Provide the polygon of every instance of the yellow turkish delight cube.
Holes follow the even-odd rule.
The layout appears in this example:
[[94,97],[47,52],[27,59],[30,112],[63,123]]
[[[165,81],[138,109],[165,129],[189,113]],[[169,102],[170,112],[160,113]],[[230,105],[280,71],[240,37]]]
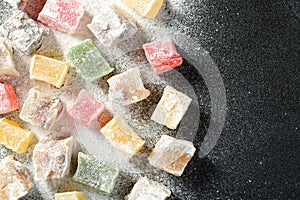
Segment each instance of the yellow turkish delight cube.
[[114,146],[120,150],[129,158],[130,158],[141,150],[145,142],[145,141],[141,139],[125,121],[122,117],[118,116],[115,116],[112,120],[105,125],[101,130],[102,133],[112,144]]
[[55,200],[86,200],[86,199],[83,192],[74,191],[72,192],[56,193],[55,196]]
[[33,133],[30,131],[22,128],[15,122],[5,118],[1,118],[0,121],[0,144],[1,144],[10,149],[18,153],[23,153],[27,151],[29,144],[31,141],[33,137]]
[[67,62],[65,62],[57,60],[47,57],[39,55],[33,55],[30,70],[30,79],[37,80],[39,80],[53,85],[59,88],[64,84],[69,68],[69,66]]
[[146,17],[151,18],[155,18],[155,17],[158,13],[163,3],[163,0],[122,0],[123,2],[136,10],[141,14]]

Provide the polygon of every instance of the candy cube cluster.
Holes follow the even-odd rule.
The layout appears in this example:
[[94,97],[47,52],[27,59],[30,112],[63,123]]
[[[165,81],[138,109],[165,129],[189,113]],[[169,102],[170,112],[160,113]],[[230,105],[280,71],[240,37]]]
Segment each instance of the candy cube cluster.
[[81,124],[85,126],[89,126],[92,122],[94,120],[106,109],[104,105],[98,101],[85,90],[84,89],[79,92],[79,93],[78,97],[74,105],[69,108],[68,109],[68,113],[77,121]]
[[135,9],[136,10],[142,15],[149,18],[155,18],[159,11],[163,3],[163,0],[122,0],[122,2],[123,2],[129,6]]
[[20,0],[18,4],[18,8],[27,14],[29,18],[31,18],[35,20],[37,19],[39,14],[43,8],[47,0]]
[[163,40],[162,40],[150,43],[144,44],[143,47],[147,59],[151,65],[153,69],[153,71],[157,74],[161,74],[167,71],[177,67],[181,65],[183,61],[182,57],[178,54],[175,46],[171,39],[165,39]]
[[33,184],[32,180],[25,166],[24,166],[19,162],[15,160],[14,160],[13,156],[8,156],[6,157],[0,161],[0,178],[1,176],[0,183],[0,199],[3,200],[15,200],[20,198],[26,195],[29,191],[32,188]]
[[15,77],[19,75],[18,71],[15,69],[15,65],[12,57],[11,50],[6,46],[2,40],[0,40],[0,81],[9,77]]
[[0,114],[4,114],[15,110],[19,109],[19,105],[18,100],[13,88],[10,84],[6,83],[0,83]]
[[181,176],[186,166],[193,156],[196,150],[192,142],[174,138],[166,135],[162,135],[162,136],[158,142],[156,143],[155,147],[152,152],[148,159],[151,165],[155,167],[163,170],[167,172],[176,176]]
[[104,58],[100,53],[99,51],[92,41],[92,40],[88,39],[84,41],[65,50],[65,56],[68,61],[71,65],[71,66],[75,67],[78,73],[82,75],[82,77],[88,81],[94,81],[112,72],[114,69],[110,67],[110,66]]
[[79,25],[80,21],[83,16],[85,12],[85,10],[82,4],[75,0],[47,0],[47,1],[42,10],[39,14],[38,19],[40,21],[44,24],[48,26],[52,27],[60,31],[73,34]]
[[146,177],[143,177],[137,181],[134,186],[130,193],[125,198],[125,200],[143,200],[141,199],[150,200],[164,200],[171,195],[171,191],[165,186],[155,181],[151,180]]
[[81,152],[79,152],[78,157],[78,163],[77,170],[73,178],[76,181],[94,188],[102,192],[107,194],[111,193],[115,185],[116,180],[119,174],[119,170],[117,168],[98,160],[94,157],[91,155],[85,154]]
[[110,8],[103,7],[103,9],[100,13],[93,17],[93,19],[91,23],[87,25],[93,34],[97,37],[100,42],[106,46],[111,47],[116,45],[121,42],[121,41],[130,37],[134,35],[137,31],[137,27],[136,25],[128,14],[120,8],[116,7],[114,9]]
[[55,200],[86,200],[86,199],[83,192],[73,191],[75,192],[71,192],[57,193],[55,195]]
[[2,36],[7,44],[11,46],[17,50],[27,55],[31,54],[34,51],[40,47],[43,39],[44,33],[44,29],[38,25],[35,21],[29,18],[28,17],[24,12],[20,11],[15,11],[11,17],[0,27],[0,36]]
[[23,105],[22,109],[20,113],[20,117],[21,119],[34,125],[48,129],[53,125],[56,119],[62,111],[63,107],[62,101],[57,97],[50,97],[37,88],[33,88],[29,90],[27,99],[26,100]]
[[112,100],[120,102],[120,103],[129,104],[135,103],[141,101],[145,99],[150,95],[150,91],[146,89],[145,88],[143,84],[142,80],[140,76],[140,70],[137,68],[133,68],[129,70],[127,70],[127,71],[109,78],[107,81],[109,84],[109,96]]
[[192,99],[187,96],[184,94],[176,90],[172,87],[170,86],[166,86],[164,90],[163,95],[158,104],[151,117],[151,119],[160,124],[162,124],[166,126],[171,129],[176,129],[179,123],[183,117],[187,110],[192,100]]
[[118,116],[115,116],[112,120],[105,125],[101,130],[102,134],[118,149],[122,151],[128,158],[130,158],[141,150],[145,142],[145,141],[141,139],[125,121],[122,117]]
[[[17,2],[18,9],[0,26],[0,56],[0,115],[15,111],[20,108],[17,96],[12,85],[38,83],[42,86],[30,88],[27,97],[24,102],[19,87],[17,91],[22,105],[19,117],[31,128],[44,128],[48,135],[40,138],[32,153],[33,171],[35,181],[58,179],[69,176],[71,160],[75,143],[75,138],[64,133],[49,133],[55,124],[55,130],[66,130],[64,125],[70,121],[63,121],[59,124],[54,123],[64,118],[70,119],[67,114],[86,128],[97,128],[109,142],[127,158],[130,159],[141,151],[146,143],[118,113],[112,113],[97,99],[84,89],[80,91],[75,102],[64,111],[64,105],[61,99],[68,101],[70,92],[73,88],[66,87],[57,92],[65,83],[70,67],[74,68],[87,85],[103,84],[95,81],[111,73],[114,69],[101,54],[94,42],[90,39],[86,39],[65,49],[63,54],[65,61],[53,58],[52,52],[57,50],[46,49],[53,39],[59,43],[62,32],[50,32],[44,25],[68,34],[75,33],[84,16],[88,17],[89,13],[85,11],[85,7],[78,0],[21,0]],[[136,34],[138,30],[137,22],[119,6],[106,7],[102,5],[99,11],[85,28],[90,30],[94,35],[104,46],[111,48]],[[150,165],[176,176],[181,176],[196,150],[191,142],[162,135],[148,158]],[[79,152],[77,162],[77,168],[72,180],[90,187],[104,194],[111,194],[119,177],[119,168],[114,164],[109,164],[91,155]],[[150,96],[150,90],[145,88],[139,68],[135,67],[111,77],[107,81],[109,88],[108,93],[109,101],[129,109],[136,108],[132,104],[142,101]],[[0,161],[0,199],[7,200],[16,200],[27,194],[33,185],[32,179],[24,166],[9,155]],[[175,131],[192,101],[192,99],[168,85],[164,90],[163,95],[150,119]],[[171,39],[164,39],[143,45],[144,52],[155,74],[160,74],[177,67],[181,65],[183,61]],[[0,144],[18,154],[25,153],[31,144],[34,134],[29,130],[25,130],[15,121],[2,117],[0,121]],[[171,196],[171,191],[165,186],[144,176],[135,184],[124,200],[163,200]],[[156,18],[164,0],[121,0],[147,18]],[[87,200],[83,192],[70,190],[70,192],[55,193],[54,200]],[[15,66],[14,57],[17,64],[27,64],[27,59],[31,58],[29,73],[30,82],[13,78],[20,75]],[[123,49],[121,44],[119,48],[112,49],[113,53]],[[73,78],[71,84],[83,81]],[[41,47],[44,37],[48,37],[45,44]],[[17,66],[21,73],[28,67],[21,68]],[[78,35],[65,37],[79,39]],[[41,88],[46,85],[51,91]],[[80,29],[85,27],[83,22]]]
[[0,121],[0,144],[1,144],[17,153],[22,153],[26,152],[31,141],[33,137],[33,133],[20,127],[17,123],[11,120],[5,118],[1,118]]
[[44,56],[38,55],[33,55],[32,60],[30,68],[30,79],[42,81],[53,85],[59,88],[64,84],[69,68],[69,67],[68,63],[50,58]]
[[35,147],[33,153],[33,163],[35,176],[35,180],[44,180],[60,178],[64,177],[69,174],[70,165],[72,153],[75,142],[73,136],[65,138],[54,138],[48,137],[42,138],[39,142]]

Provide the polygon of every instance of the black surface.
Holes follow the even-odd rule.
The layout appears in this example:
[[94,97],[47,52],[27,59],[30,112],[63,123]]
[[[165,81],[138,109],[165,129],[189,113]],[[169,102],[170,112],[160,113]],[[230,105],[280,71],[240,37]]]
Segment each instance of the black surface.
[[[191,8],[196,18],[185,19],[181,22],[190,27],[190,31],[210,53],[221,71],[227,91],[228,109],[226,126],[217,145],[207,158],[202,160],[195,156],[182,177],[186,183],[186,188],[193,188],[196,194],[192,199],[300,199],[300,20],[297,16],[297,1],[262,1],[225,1],[211,0],[213,1],[189,1],[200,5]],[[203,2],[207,7],[203,13]]]

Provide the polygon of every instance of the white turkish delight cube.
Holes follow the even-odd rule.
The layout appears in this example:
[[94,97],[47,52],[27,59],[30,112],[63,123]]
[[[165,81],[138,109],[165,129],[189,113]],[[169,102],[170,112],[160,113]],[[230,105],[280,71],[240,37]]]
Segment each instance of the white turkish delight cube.
[[0,40],[0,81],[9,77],[14,77],[19,75],[18,71],[15,68],[15,66],[11,52],[11,50],[6,46],[2,40]]
[[166,86],[164,90],[163,95],[151,117],[151,120],[164,125],[171,129],[176,129],[181,120],[186,112],[192,100],[192,99],[187,96],[184,94],[176,90],[170,86]]
[[75,142],[73,136],[65,138],[54,138],[48,137],[44,138],[37,143],[34,149],[33,154],[33,163],[35,176],[35,180],[44,180],[60,178],[64,177],[69,174],[70,165],[73,148]]
[[151,180],[146,177],[143,177],[137,181],[134,186],[130,193],[125,197],[125,200],[164,200],[171,195],[171,191],[165,186],[155,181]]
[[113,47],[119,43],[123,40],[128,38],[134,35],[137,31],[137,27],[132,17],[119,7],[116,6],[112,8],[107,7],[103,7],[103,8],[99,14],[95,15],[91,23],[87,25],[91,31],[97,38],[102,44],[108,47]]
[[176,139],[172,137],[166,135],[162,135],[161,139],[158,141],[156,145],[148,159],[151,165],[155,167],[165,171],[176,176],[181,176],[186,166],[193,156],[196,150],[192,142],[186,141],[187,140]]
[[32,180],[25,166],[24,166],[19,162],[15,160],[14,160],[13,156],[8,156],[6,157],[0,161],[0,189],[0,199],[5,200],[15,200],[20,198],[21,197],[26,195],[32,187],[33,185]]
[[61,100],[57,97],[50,97],[37,88],[33,88],[28,91],[28,96],[23,105],[22,109],[20,113],[20,118],[25,121],[37,126],[47,129],[51,128],[57,118],[62,111],[63,109],[63,105]]
[[146,89],[145,88],[143,84],[142,80],[140,76],[140,70],[137,68],[132,68],[120,74],[114,76],[107,80],[109,84],[109,96],[112,100],[120,102],[126,104],[130,104],[138,102],[145,99],[146,98],[150,95],[150,91]]
[[29,18],[28,17],[24,12],[20,11],[15,11],[11,17],[0,27],[0,34],[4,39],[7,44],[17,50],[27,55],[31,54],[33,52],[41,46],[44,34],[44,29],[40,26],[33,20]]

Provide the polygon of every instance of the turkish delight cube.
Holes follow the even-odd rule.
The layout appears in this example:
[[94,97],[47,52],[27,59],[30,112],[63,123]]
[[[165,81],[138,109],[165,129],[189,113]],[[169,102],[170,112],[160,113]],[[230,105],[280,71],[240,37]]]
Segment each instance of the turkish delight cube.
[[120,8],[116,7],[113,9],[107,7],[103,7],[103,8],[99,14],[95,15],[91,23],[87,25],[88,27],[91,31],[97,38],[100,42],[106,46],[111,47],[116,45],[121,42],[121,41],[134,35],[137,31],[137,27],[136,25],[128,14]]
[[148,18],[155,18],[159,11],[163,3],[163,0],[122,0],[122,2],[123,2],[129,6],[136,10],[142,15]]
[[145,142],[145,141],[140,138],[134,131],[125,121],[122,117],[118,116],[115,116],[112,120],[105,125],[101,130],[102,134],[113,144],[113,146],[120,150],[129,158],[130,158],[141,150]]
[[81,124],[87,127],[91,124],[93,120],[97,119],[98,116],[106,109],[104,105],[103,105],[92,96],[85,90],[84,89],[79,92],[79,93],[78,97],[74,105],[71,106],[67,111],[73,118]]
[[67,62],[65,62],[57,60],[47,57],[39,55],[34,55],[32,58],[30,69],[30,79],[37,80],[39,80],[53,85],[59,88],[64,84],[69,68],[69,66]]
[[35,20],[37,19],[40,12],[43,8],[47,0],[20,0],[18,4],[18,8],[27,14],[29,18],[31,18]]
[[109,97],[113,100],[118,101],[125,104],[130,104],[138,102],[145,99],[146,98],[150,95],[150,91],[146,89],[145,88],[143,84],[142,80],[140,76],[140,70],[137,68],[132,68],[120,74],[114,76],[108,79],[107,81],[109,84]]
[[19,105],[18,100],[13,88],[10,84],[6,83],[0,83],[0,114],[4,114],[15,110],[19,109]]
[[1,118],[0,121],[0,144],[1,144],[10,149],[20,154],[26,152],[31,141],[33,137],[33,133],[30,131],[22,128],[15,122],[5,118]]
[[86,199],[83,192],[74,191],[72,192],[56,193],[55,196],[55,200],[86,200]]
[[82,75],[82,77],[88,81],[93,81],[102,77],[112,72],[114,69],[110,67],[110,66],[94,44],[91,39],[88,39],[70,48],[66,49],[64,53],[66,58],[71,65],[72,66],[76,69],[78,73]]
[[77,169],[74,176],[73,177],[74,180],[80,183],[87,185],[107,194],[111,193],[115,185],[115,183],[119,173],[119,170],[115,167],[103,162],[98,160],[94,157],[91,155],[85,154],[81,152],[79,152],[78,157],[78,164]]
[[35,21],[29,18],[28,17],[24,12],[20,11],[16,11],[0,28],[0,34],[4,39],[6,43],[14,48],[19,51],[24,53],[24,54],[28,55],[30,54],[41,46],[44,34],[44,29],[38,25]]
[[139,200],[143,199],[148,200],[164,200],[171,195],[171,191],[165,186],[155,181],[151,180],[146,177],[143,177],[137,181],[134,186],[130,193],[125,198],[125,200]]
[[44,180],[60,178],[64,177],[69,174],[70,165],[73,148],[75,141],[72,136],[66,138],[60,137],[56,138],[46,137],[41,139],[36,145],[33,152],[33,162],[35,177],[36,180]]
[[8,77],[15,77],[19,75],[18,71],[15,68],[15,66],[11,52],[11,50],[6,46],[2,40],[0,40],[0,81]]
[[170,86],[166,86],[164,90],[163,95],[158,104],[151,117],[151,120],[164,125],[171,129],[176,129],[181,120],[186,112],[192,100],[192,99],[187,96],[184,94],[176,90]]
[[28,96],[23,105],[22,109],[20,113],[20,117],[21,119],[34,125],[48,129],[53,125],[56,119],[62,111],[63,109],[63,105],[61,100],[57,97],[50,97],[37,88],[33,88],[28,91]]
[[14,160],[13,156],[8,156],[6,157],[0,161],[0,178],[1,176],[0,183],[0,199],[5,200],[15,200],[20,198],[26,195],[33,186],[33,183],[31,178],[25,166],[24,166],[19,162],[15,160]]
[[156,143],[155,147],[152,152],[148,159],[151,165],[155,167],[163,170],[167,172],[176,176],[181,176],[186,166],[193,156],[196,150],[192,142],[186,141],[187,140],[176,139],[172,137],[166,135],[162,135],[162,136],[158,142]]
[[143,47],[147,59],[151,65],[155,73],[156,74],[160,74],[167,71],[182,65],[183,60],[181,56],[178,54],[175,46],[171,39],[165,39],[163,40],[162,40],[151,43],[144,44]]
[[38,19],[40,21],[44,24],[48,26],[52,27],[60,31],[72,34],[73,33],[75,32],[80,22],[80,21],[84,14],[85,10],[84,6],[79,2],[75,0],[47,0],[47,1],[42,10],[39,14]]

